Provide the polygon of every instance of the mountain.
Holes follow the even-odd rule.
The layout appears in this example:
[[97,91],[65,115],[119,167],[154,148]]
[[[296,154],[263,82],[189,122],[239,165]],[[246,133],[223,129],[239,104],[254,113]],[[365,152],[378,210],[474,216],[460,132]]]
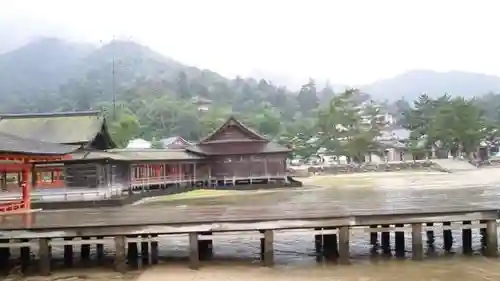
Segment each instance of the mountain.
[[28,98],[38,94],[45,93],[57,90],[58,86],[69,78],[69,75],[76,63],[89,54],[94,50],[93,46],[85,44],[76,44],[70,43],[54,38],[43,38],[7,53],[0,55],[0,100],[3,100],[9,96],[17,95],[15,96]]
[[[56,38],[42,38],[17,49],[0,55],[0,111],[43,111],[59,109],[86,109],[111,100],[114,93],[119,97],[132,89],[137,92],[152,91],[164,94],[191,96],[198,96],[218,102],[232,104],[235,109],[250,108],[250,103],[245,98],[252,99],[252,95],[273,105],[283,102],[298,92],[299,86],[308,81],[297,81],[291,76],[265,73],[265,71],[255,71],[256,79],[228,79],[214,72],[184,65],[149,48],[130,41],[114,41],[98,48],[89,44],[71,43]],[[462,72],[438,72],[426,70],[414,70],[393,77],[357,87],[377,100],[397,100],[403,97],[411,101],[423,92],[432,97],[446,93],[468,97],[476,96],[491,92],[500,92],[500,78],[485,74]],[[341,84],[329,84],[326,79],[318,79],[316,85],[318,92],[328,83],[337,93],[346,87]],[[64,105],[52,103],[51,99],[66,100]],[[292,92],[278,85],[293,85]],[[290,105],[286,108],[296,108]]]
[[453,71],[447,72],[439,72],[427,70],[414,70],[396,76],[392,78],[377,81],[371,84],[359,86],[362,91],[370,94],[373,98],[378,99],[399,100],[402,96],[407,100],[413,100],[424,92],[433,98],[447,93],[453,96],[463,96],[468,98],[476,96],[480,96],[490,92],[500,93],[500,77],[477,73]]

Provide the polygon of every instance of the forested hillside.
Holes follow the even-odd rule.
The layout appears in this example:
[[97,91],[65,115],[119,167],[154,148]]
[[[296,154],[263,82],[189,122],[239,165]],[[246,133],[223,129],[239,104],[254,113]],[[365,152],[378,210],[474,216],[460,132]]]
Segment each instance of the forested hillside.
[[[274,136],[286,130],[290,124],[301,122],[314,115],[313,111],[318,105],[321,98],[327,99],[334,93],[328,88],[317,90],[312,79],[299,94],[290,92],[285,87],[278,87],[267,81],[240,78],[228,79],[208,70],[202,70],[184,65],[162,56],[148,48],[132,42],[117,41],[94,50],[78,44],[72,44],[53,39],[44,39],[10,53],[0,56],[0,69],[2,74],[0,78],[0,111],[5,113],[67,111],[101,109],[107,112],[121,143],[130,138],[139,136],[148,139],[178,135],[195,140],[212,130],[230,114],[237,115],[264,133]],[[208,111],[199,110],[198,100],[209,102]],[[113,114],[113,92],[116,98],[116,114]]]

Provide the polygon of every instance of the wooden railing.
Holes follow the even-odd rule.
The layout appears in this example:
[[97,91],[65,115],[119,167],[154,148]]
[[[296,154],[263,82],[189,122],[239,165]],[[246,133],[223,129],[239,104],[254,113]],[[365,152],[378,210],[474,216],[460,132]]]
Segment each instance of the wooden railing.
[[[104,199],[109,198],[115,196],[119,196],[123,194],[125,188],[119,187],[114,187],[110,188],[86,189],[76,190],[66,189],[54,190],[42,192],[33,192],[30,197],[32,201],[68,201],[87,200]],[[0,193],[0,202],[6,202],[5,204],[9,202],[20,202],[21,194],[17,193],[12,194],[4,194]]]
[[4,202],[0,201],[0,213],[4,213],[9,212],[26,209],[27,206],[23,200],[13,200],[15,201],[10,201]]
[[203,178],[196,178],[192,176],[160,176],[158,177],[140,178],[136,178],[132,180],[132,184],[137,185],[157,184],[166,183],[179,183],[192,181],[197,180],[203,180]]
[[266,174],[250,176],[241,175],[239,176],[227,176],[221,175],[209,177],[207,176],[202,177],[184,176],[164,176],[145,178],[136,178],[132,180],[131,184],[134,186],[147,185],[164,184],[181,183],[193,181],[213,181],[217,180],[224,181],[230,181],[248,179],[263,179],[277,177],[284,177],[288,174],[284,173],[276,173],[274,174]]

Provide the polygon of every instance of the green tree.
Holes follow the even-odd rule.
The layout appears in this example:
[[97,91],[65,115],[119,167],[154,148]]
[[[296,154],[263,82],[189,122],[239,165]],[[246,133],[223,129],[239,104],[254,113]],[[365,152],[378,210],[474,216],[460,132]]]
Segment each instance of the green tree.
[[303,85],[300,90],[297,96],[297,101],[298,101],[301,113],[306,116],[310,116],[313,114],[313,110],[317,108],[319,104],[319,100],[317,94],[316,85],[314,79],[309,79],[308,83]]

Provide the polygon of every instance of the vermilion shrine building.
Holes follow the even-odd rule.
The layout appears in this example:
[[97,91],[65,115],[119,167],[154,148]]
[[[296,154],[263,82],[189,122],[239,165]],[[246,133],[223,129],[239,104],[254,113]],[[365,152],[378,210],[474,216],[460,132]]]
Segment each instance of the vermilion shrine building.
[[68,154],[76,151],[79,147],[75,146],[55,144],[34,140],[27,139],[0,132],[0,171],[3,175],[1,185],[3,190],[7,188],[7,174],[17,174],[16,182],[19,186],[21,190],[21,198],[18,200],[0,201],[0,212],[6,212],[26,209],[30,208],[31,201],[30,194],[32,185],[29,183],[33,181],[33,174],[34,162],[54,161],[63,160],[68,157]]
[[[290,149],[270,141],[232,117],[211,134],[195,144],[180,141],[176,143],[175,149],[117,149],[109,134],[105,119],[97,112],[84,112],[40,114],[25,114],[7,115],[0,117],[0,133],[7,133],[12,136],[28,140],[33,140],[71,150],[70,154],[62,153],[43,158],[32,156],[29,161],[37,164],[28,171],[27,183],[30,188],[63,187],[95,187],[118,186],[129,188],[167,187],[171,185],[185,184],[228,185],[255,183],[266,183],[272,181],[288,181],[286,170],[286,158]],[[4,169],[6,173],[15,171]],[[25,179],[22,175],[17,178]]]

